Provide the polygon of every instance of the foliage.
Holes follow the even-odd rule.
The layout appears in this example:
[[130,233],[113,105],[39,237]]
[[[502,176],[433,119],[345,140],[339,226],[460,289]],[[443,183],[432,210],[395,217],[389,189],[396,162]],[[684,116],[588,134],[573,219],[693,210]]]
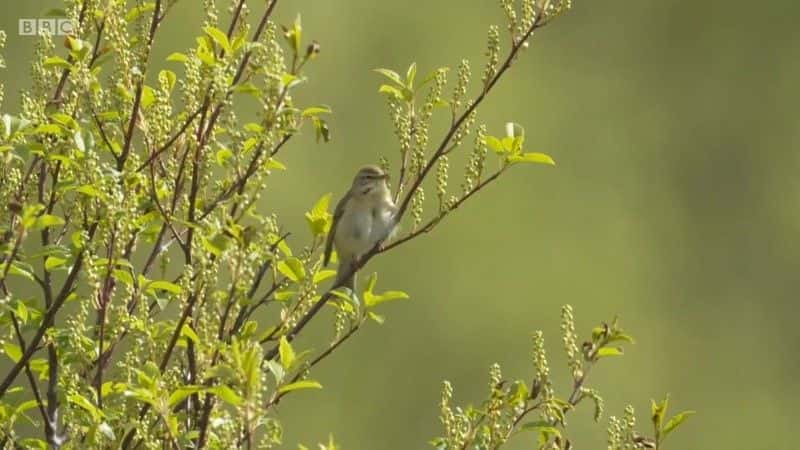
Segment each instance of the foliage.
[[[579,347],[575,332],[572,306],[566,305],[562,308],[561,321],[562,339],[571,375],[569,385],[571,390],[568,397],[562,398],[556,395],[546,355],[542,331],[533,334],[533,363],[535,372],[530,382],[520,379],[512,381],[503,378],[499,364],[492,365],[489,372],[489,397],[478,407],[469,406],[465,408],[452,406],[453,389],[450,383],[445,381],[440,404],[440,418],[444,428],[444,435],[430,442],[436,449],[498,449],[516,435],[521,435],[520,440],[531,434],[536,438],[528,438],[539,449],[567,450],[575,448],[567,435],[567,415],[586,399],[594,405],[594,422],[599,422],[604,412],[604,402],[598,391],[587,386],[587,375],[598,362],[606,358],[623,355],[622,343],[633,343],[633,338],[621,329],[617,320],[602,324],[592,330],[591,337]],[[642,448],[660,448],[665,437],[682,423],[694,411],[684,411],[674,416],[664,424],[667,405],[666,398],[662,403],[653,402],[651,415],[654,431],[650,438],[634,431],[635,421],[633,408],[628,406],[622,419],[609,417],[608,450],[622,450]]]
[[[66,0],[61,14],[73,21],[74,31],[59,48],[51,36],[42,36],[32,61],[31,87],[23,91],[19,112],[0,114],[0,204],[8,206],[0,221],[0,342],[10,365],[0,378],[0,443],[11,448],[271,448],[282,444],[282,425],[274,407],[285,398],[323,387],[309,373],[370,320],[381,324],[383,303],[409,297],[401,290],[377,290],[377,275],[371,276],[359,296],[339,289],[332,270],[323,267],[320,248],[330,228],[329,193],[306,212],[310,234],[284,231],[278,218],[259,203],[260,196],[288,168],[277,159],[293,136],[309,127],[321,143],[331,138],[324,105],[300,105],[294,100],[322,46],[305,38],[300,18],[281,28],[270,20],[279,1],[266,1],[254,27],[246,20],[252,12],[246,0],[231,1],[229,22],[221,21],[216,0],[203,0],[205,17],[191,49],[174,49],[167,59],[169,68],[156,73],[151,52],[161,29],[180,22],[169,14],[177,0]],[[511,123],[504,132],[492,137],[484,125],[477,126],[477,109],[526,47],[534,32],[570,9],[568,0],[523,0],[518,14],[513,1],[503,0],[511,43],[503,57],[499,28],[491,27],[482,79],[473,95],[469,61],[461,62],[451,96],[445,96],[448,69],[441,68],[422,78],[413,63],[403,75],[388,69],[377,70],[387,81],[378,88],[386,98],[399,147],[395,194],[399,221],[409,213],[411,226],[394,241],[378,243],[351,267],[357,271],[376,256],[434,229],[440,221],[514,166],[529,163],[554,165],[551,156],[526,149],[523,127]],[[331,340],[319,350],[295,348],[294,340],[326,305],[335,313]],[[459,194],[448,191],[450,156],[471,134],[474,141]],[[450,127],[433,146],[430,126],[433,115],[443,109],[450,118]],[[423,181],[434,178],[439,207],[426,219]],[[552,428],[563,422],[561,404],[545,392]],[[238,118],[233,105],[255,101],[259,113],[247,118]],[[497,154],[499,169],[486,175],[488,148]],[[683,418],[659,428],[663,439]],[[34,298],[22,294],[31,282],[40,292]],[[320,448],[338,448],[332,439]],[[593,357],[606,356],[599,347]]]

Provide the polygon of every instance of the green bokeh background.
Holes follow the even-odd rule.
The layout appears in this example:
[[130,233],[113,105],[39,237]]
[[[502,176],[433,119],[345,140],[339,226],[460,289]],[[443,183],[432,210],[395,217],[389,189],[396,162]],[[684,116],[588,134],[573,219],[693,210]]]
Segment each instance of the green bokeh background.
[[[646,430],[650,398],[672,393],[673,408],[699,411],[667,444],[672,449],[796,449],[796,399],[800,397],[797,309],[800,211],[800,115],[798,109],[800,70],[800,3],[793,1],[576,1],[573,11],[544,29],[479,112],[495,135],[511,119],[526,126],[529,149],[553,154],[559,167],[520,167],[455,213],[434,232],[375,259],[366,270],[381,272],[380,286],[409,291],[413,301],[386,305],[387,324],[368,327],[314,373],[326,389],[299,393],[279,406],[286,428],[286,448],[326,440],[330,431],[346,450],[418,449],[439,432],[438,403],[442,379],[453,381],[459,402],[477,401],[485,397],[488,365],[499,361],[508,377],[530,377],[530,333],[544,329],[556,378],[567,381],[558,328],[559,306],[573,304],[580,332],[617,313],[638,341],[622,359],[605,362],[589,379],[605,396],[608,414],[618,414],[632,401]],[[487,26],[504,21],[496,0],[280,1],[275,18],[286,24],[302,11],[304,35],[322,42],[322,56],[307,69],[310,81],[297,96],[301,103],[331,104],[333,142],[317,146],[309,133],[289,145],[280,158],[291,170],[275,177],[262,208],[275,210],[296,234],[297,246],[306,240],[302,213],[324,192],[341,195],[357,166],[397,152],[374,67],[402,68],[417,60],[421,72],[468,57],[479,79]],[[5,108],[17,109],[18,90],[29,85],[28,66],[35,39],[16,35],[18,17],[38,17],[58,0],[4,1],[0,27],[8,31]],[[183,0],[164,24],[155,61],[191,45],[201,16],[198,0]],[[605,448],[605,423],[591,424],[591,407],[584,405],[572,417],[574,442],[583,449]],[[324,345],[315,337],[299,340],[299,347]],[[313,329],[319,337],[332,326],[318,322]],[[460,180],[460,165],[450,174],[454,188]],[[532,448],[521,437],[509,449]]]

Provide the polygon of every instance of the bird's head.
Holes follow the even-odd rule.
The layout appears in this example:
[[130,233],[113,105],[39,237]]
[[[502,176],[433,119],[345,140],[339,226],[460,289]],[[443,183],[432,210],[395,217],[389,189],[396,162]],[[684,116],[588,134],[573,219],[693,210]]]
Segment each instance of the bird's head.
[[368,195],[372,194],[377,195],[381,195],[389,191],[386,181],[390,176],[379,167],[374,165],[368,165],[361,168],[357,173],[353,181],[352,190],[362,195]]

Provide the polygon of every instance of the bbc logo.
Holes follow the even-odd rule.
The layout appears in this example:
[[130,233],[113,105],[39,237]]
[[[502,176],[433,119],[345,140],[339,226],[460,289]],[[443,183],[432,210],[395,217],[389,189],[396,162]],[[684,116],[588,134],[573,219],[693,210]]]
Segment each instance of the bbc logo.
[[39,19],[29,18],[19,19],[19,36],[32,36],[41,35],[48,33],[53,36],[63,36],[72,34],[73,30],[73,24],[70,19],[62,18]]

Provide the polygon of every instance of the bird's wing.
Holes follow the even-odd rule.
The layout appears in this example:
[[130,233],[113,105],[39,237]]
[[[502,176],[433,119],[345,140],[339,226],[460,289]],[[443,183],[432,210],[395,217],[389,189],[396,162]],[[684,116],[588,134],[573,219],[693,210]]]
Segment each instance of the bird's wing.
[[332,222],[326,241],[323,264],[327,266],[330,260],[333,245],[338,223],[345,209],[345,206],[349,198],[349,194],[343,197],[337,204],[335,208]]

